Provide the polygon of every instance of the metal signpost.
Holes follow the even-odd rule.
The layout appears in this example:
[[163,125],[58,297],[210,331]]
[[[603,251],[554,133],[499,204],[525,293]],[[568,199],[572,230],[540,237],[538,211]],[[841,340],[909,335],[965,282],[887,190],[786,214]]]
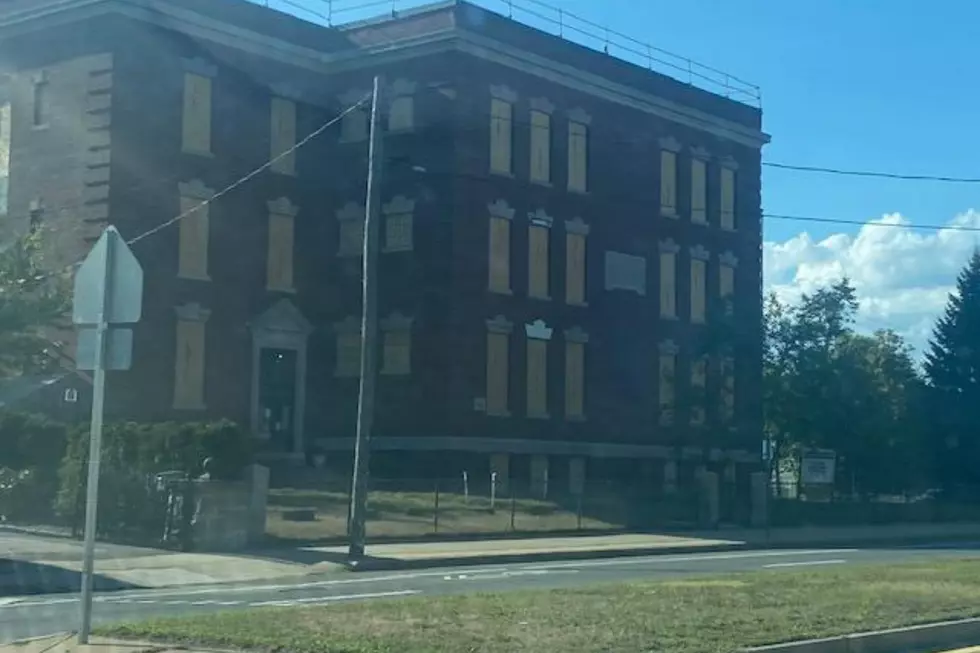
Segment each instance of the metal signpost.
[[128,329],[113,329],[115,325],[134,324],[141,318],[143,286],[143,271],[135,256],[114,227],[108,226],[77,272],[74,283],[73,306],[73,322],[78,328],[77,368],[93,370],[93,390],[89,455],[86,494],[86,506],[81,594],[81,620],[78,638],[79,644],[87,644],[90,636],[96,526],[106,370],[128,370],[131,364],[132,332]]

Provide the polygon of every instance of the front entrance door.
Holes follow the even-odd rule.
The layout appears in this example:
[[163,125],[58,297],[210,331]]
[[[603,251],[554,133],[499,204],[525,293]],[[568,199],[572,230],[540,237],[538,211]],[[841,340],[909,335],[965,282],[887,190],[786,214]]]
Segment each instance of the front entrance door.
[[297,351],[290,349],[282,349],[262,348],[259,354],[259,416],[262,432],[268,435],[270,443],[275,449],[282,451],[292,451],[294,446],[296,391]]

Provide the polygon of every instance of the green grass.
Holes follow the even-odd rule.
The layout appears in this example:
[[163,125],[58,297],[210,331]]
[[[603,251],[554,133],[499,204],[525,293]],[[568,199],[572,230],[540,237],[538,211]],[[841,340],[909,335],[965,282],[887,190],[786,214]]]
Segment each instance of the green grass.
[[[368,536],[375,538],[413,537],[439,533],[448,534],[470,534],[505,533],[510,531],[537,532],[572,530],[607,530],[623,527],[625,520],[621,505],[597,506],[593,499],[584,508],[593,514],[600,512],[606,516],[603,520],[584,513],[580,519],[575,501],[562,502],[524,498],[512,501],[508,498],[500,498],[491,512],[489,497],[473,495],[468,500],[460,493],[439,493],[437,526],[435,491],[419,492],[372,490],[368,500]],[[267,534],[279,540],[312,541],[343,537],[346,532],[346,523],[349,500],[347,492],[315,489],[278,488],[270,490],[267,513]],[[315,508],[316,521],[296,522],[283,519],[283,512],[291,508]]]
[[517,653],[521,652],[632,653],[651,651],[678,653],[730,652],[740,647],[975,616],[980,615],[980,559],[905,565],[876,565],[828,568],[817,571],[763,571],[719,576],[595,586],[572,590],[532,591],[380,600],[323,607],[265,609],[161,620],[102,628],[100,634],[180,644],[297,653]]

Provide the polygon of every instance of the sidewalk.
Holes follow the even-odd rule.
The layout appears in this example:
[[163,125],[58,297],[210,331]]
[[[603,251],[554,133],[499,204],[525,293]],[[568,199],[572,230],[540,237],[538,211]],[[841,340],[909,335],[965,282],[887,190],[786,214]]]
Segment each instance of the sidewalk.
[[[438,542],[368,545],[364,569],[383,569],[432,567],[468,564],[487,564],[560,559],[580,559],[594,557],[691,553],[748,549],[793,547],[903,545],[944,541],[980,541],[980,523],[965,524],[906,524],[851,527],[817,527],[765,529],[728,529],[687,533],[682,535],[646,534],[586,535],[569,537],[482,541]],[[346,554],[346,547],[311,547],[303,550],[317,552],[340,562]]]
[[184,647],[169,647],[156,644],[124,641],[93,637],[88,645],[78,645],[76,634],[58,634],[4,645],[0,645],[0,653],[187,653],[188,649]]
[[[622,534],[477,541],[443,541],[397,544],[368,544],[368,558],[358,569],[398,569],[639,555],[671,554],[787,547],[911,545],[917,543],[967,541],[980,542],[980,523],[966,524],[912,524],[827,528],[743,529],[728,529],[677,534]],[[97,547],[95,584],[98,590],[166,587],[279,580],[346,569],[347,548],[339,546],[268,550],[237,554],[184,553],[101,543]],[[82,552],[80,541],[9,533],[0,535],[0,596],[72,591],[79,587]]]

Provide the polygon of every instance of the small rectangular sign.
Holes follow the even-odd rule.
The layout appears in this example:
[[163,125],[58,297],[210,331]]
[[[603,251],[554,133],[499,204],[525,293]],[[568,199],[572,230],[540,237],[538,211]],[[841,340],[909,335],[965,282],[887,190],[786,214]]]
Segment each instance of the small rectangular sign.
[[[132,363],[133,332],[130,328],[111,328],[107,331],[105,358],[105,370],[110,371],[121,371],[130,370]],[[78,370],[92,371],[95,367],[96,351],[96,328],[82,328],[77,331],[76,366]]]

